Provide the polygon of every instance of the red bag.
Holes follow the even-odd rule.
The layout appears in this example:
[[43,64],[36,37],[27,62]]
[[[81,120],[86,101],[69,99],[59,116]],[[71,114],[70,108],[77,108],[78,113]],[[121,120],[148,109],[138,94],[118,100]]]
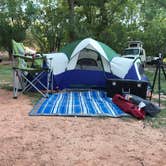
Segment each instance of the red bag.
[[145,112],[136,105],[127,100],[122,96],[118,94],[117,94],[113,96],[112,101],[123,111],[127,113],[131,114],[135,117],[139,119],[144,119],[145,117]]

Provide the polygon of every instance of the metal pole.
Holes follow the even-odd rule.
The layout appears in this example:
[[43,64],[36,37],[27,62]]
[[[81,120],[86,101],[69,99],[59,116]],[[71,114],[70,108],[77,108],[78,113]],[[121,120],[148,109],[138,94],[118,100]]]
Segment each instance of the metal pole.
[[159,64],[157,65],[159,65],[159,69],[158,82],[158,95],[159,99],[158,97],[159,104],[159,108],[160,106],[160,100],[161,86],[160,82],[161,74],[161,60],[159,60]]
[[158,71],[159,68],[158,67],[160,66],[156,65],[156,69],[155,74],[153,81],[151,94],[150,99],[151,100],[152,99],[152,95],[154,90],[155,83]]

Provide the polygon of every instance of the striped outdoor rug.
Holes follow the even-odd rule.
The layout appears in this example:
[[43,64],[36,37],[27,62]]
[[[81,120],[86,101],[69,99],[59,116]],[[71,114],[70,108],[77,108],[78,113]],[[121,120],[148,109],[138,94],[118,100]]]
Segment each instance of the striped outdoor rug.
[[127,114],[120,110],[112,101],[112,99],[107,97],[104,91],[87,91],[77,92],[79,91],[71,92],[72,91],[68,92],[57,93],[49,96],[49,98],[43,98],[38,102],[30,113],[30,115],[50,115],[71,116],[107,116],[114,117],[127,116]]

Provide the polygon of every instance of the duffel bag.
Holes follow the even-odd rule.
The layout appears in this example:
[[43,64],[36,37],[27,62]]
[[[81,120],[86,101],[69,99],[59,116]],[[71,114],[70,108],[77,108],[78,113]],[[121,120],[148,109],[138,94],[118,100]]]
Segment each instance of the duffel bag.
[[144,119],[145,117],[145,112],[141,109],[135,104],[134,104],[130,101],[126,99],[122,95],[118,94],[117,94],[113,96],[112,101],[123,111],[130,114],[139,119]]

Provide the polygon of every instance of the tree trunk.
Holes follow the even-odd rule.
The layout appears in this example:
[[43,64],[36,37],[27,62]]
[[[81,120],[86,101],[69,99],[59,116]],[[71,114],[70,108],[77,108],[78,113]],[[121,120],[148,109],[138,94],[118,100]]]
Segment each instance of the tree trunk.
[[12,48],[7,48],[7,50],[9,57],[10,62],[12,59]]
[[75,18],[74,9],[74,0],[68,0],[69,10],[69,39],[70,41],[74,41],[76,39],[75,32],[74,27],[75,29],[75,21],[74,16]]

